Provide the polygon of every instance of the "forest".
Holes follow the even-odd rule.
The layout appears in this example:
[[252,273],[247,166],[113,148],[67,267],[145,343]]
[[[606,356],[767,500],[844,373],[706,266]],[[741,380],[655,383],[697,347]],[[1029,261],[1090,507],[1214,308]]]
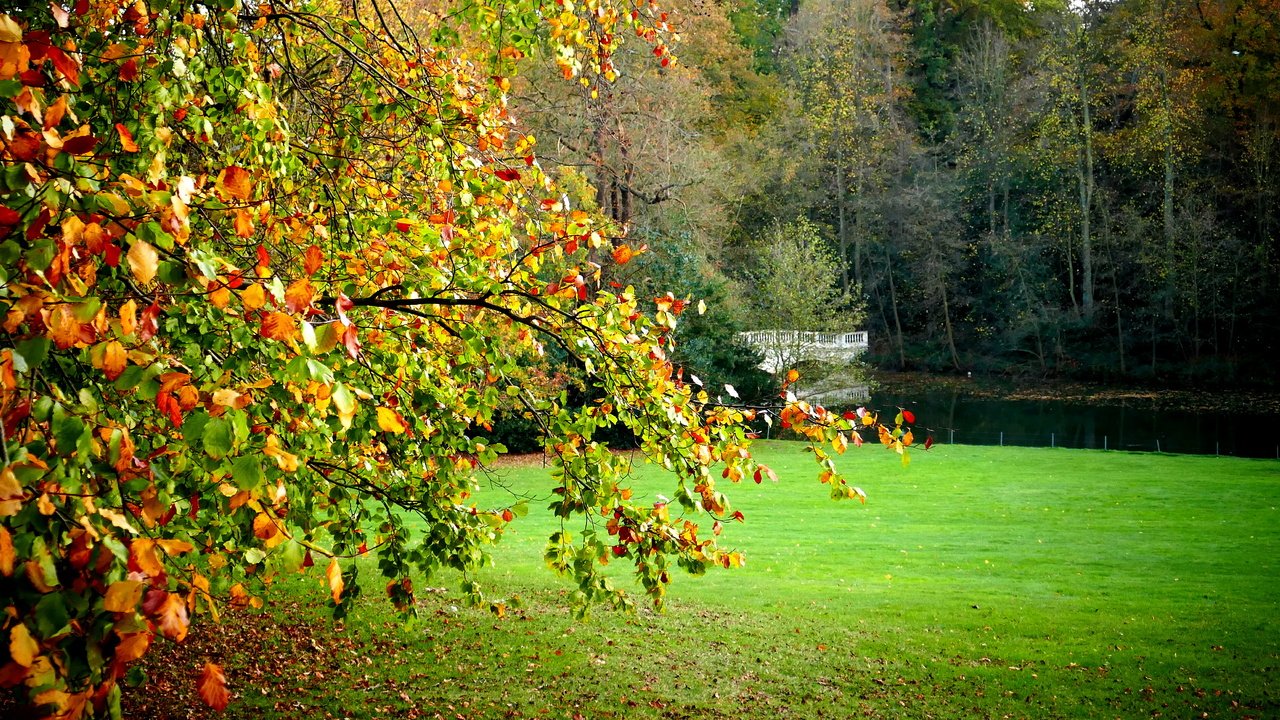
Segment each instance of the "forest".
[[[708,375],[742,378],[741,349],[729,350],[734,331],[776,328],[810,330],[869,329],[874,362],[884,368],[1065,377],[1117,383],[1274,385],[1280,269],[1276,187],[1280,150],[1279,5],[1272,0],[1138,0],[1022,3],[1016,0],[763,0],[743,3],[678,0],[670,5],[678,63],[654,63],[643,46],[620,53],[615,81],[554,88],[531,74],[513,102],[514,113],[540,137],[539,151],[585,183],[584,201],[623,224],[655,250],[628,277],[719,301],[714,318],[685,330],[684,361]],[[799,237],[834,262],[822,278],[779,255],[778,248]],[[769,279],[783,276],[801,285],[783,289]]]

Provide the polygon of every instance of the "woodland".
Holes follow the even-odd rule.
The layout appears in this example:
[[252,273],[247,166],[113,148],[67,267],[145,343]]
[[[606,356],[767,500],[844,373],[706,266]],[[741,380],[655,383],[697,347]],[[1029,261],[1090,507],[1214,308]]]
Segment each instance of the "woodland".
[[583,172],[596,189],[596,204],[661,249],[644,268],[668,287],[679,284],[692,254],[707,278],[721,278],[740,309],[720,322],[748,328],[839,329],[801,301],[807,324],[778,309],[795,305],[769,276],[770,228],[800,219],[812,225],[836,259],[838,287],[851,301],[838,316],[871,331],[874,363],[887,369],[988,373],[1126,383],[1274,386],[1280,249],[1277,243],[1279,7],[1269,0],[1136,0],[1026,3],[1013,0],[760,2],[676,2],[672,12],[682,19],[681,65],[672,71],[634,58],[630,71],[596,97],[549,96],[539,83],[521,93],[524,120],[541,130],[542,150]]
[[[744,518],[723,489],[777,478],[749,449],[766,424],[805,439],[823,495],[866,500],[834,458],[867,441],[910,461],[912,412],[834,411],[795,397],[796,369],[768,376],[738,331],[871,329],[877,360],[886,366],[1195,381],[1268,382],[1276,325],[1274,2],[914,3],[510,2],[55,0],[0,12],[0,315],[0,608],[0,687],[25,713],[40,717],[120,716],[122,688],[143,682],[138,663],[157,644],[185,641],[194,618],[260,608],[280,576],[322,574],[330,611],[340,619],[369,587],[407,616],[421,607],[415,588],[455,572],[465,602],[503,616],[509,608],[473,575],[510,522],[531,511],[529,502],[480,503],[479,478],[510,448],[540,450],[554,519],[542,560],[565,579],[572,607],[662,605],[673,575],[742,566],[743,555],[717,538]],[[657,499],[635,496],[622,446],[666,473],[671,489]],[[203,704],[222,710],[231,699],[222,667],[208,660],[193,670]],[[614,581],[617,564],[629,567],[637,593]]]

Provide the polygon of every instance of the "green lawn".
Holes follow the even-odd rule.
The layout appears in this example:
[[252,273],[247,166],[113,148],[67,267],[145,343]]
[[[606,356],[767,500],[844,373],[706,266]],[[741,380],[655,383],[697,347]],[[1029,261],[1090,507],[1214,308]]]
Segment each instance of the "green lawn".
[[[916,453],[908,469],[877,447],[850,451],[843,466],[870,497],[866,505],[830,502],[800,444],[759,443],[758,454],[778,471],[780,482],[734,487],[731,496],[748,521],[728,527],[721,541],[748,553],[746,568],[677,579],[666,612],[623,615],[600,610],[579,623],[564,608],[566,588],[540,561],[552,518],[535,511],[515,524],[479,577],[491,592],[519,594],[525,608],[504,618],[458,606],[454,591],[428,594],[422,620],[404,626],[380,598],[381,583],[368,574],[366,597],[338,633],[328,627],[319,575],[278,587],[291,600],[242,625],[222,627],[183,652],[223,661],[239,694],[232,707],[247,715],[251,706],[282,717],[665,717],[669,718],[878,717],[1280,717],[1280,462],[1070,450],[944,446]],[[507,487],[537,496],[548,485],[537,467],[508,470]],[[670,484],[638,467],[636,492],[659,493]],[[497,504],[510,502],[508,490],[494,487],[483,496]]]

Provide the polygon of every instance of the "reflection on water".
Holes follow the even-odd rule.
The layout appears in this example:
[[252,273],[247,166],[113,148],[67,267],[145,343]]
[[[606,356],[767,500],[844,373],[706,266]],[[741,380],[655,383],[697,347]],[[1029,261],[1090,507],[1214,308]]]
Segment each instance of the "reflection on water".
[[[874,392],[870,406],[887,413],[898,407],[910,408],[916,415],[918,428],[927,428],[937,442],[983,445],[1059,446],[1063,447],[1226,455],[1280,459],[1280,416],[1238,413],[1192,413],[1147,408],[1138,403],[1103,405],[1058,401],[1005,400],[968,397],[957,392],[933,391],[906,396]],[[916,437],[924,435],[917,428]]]

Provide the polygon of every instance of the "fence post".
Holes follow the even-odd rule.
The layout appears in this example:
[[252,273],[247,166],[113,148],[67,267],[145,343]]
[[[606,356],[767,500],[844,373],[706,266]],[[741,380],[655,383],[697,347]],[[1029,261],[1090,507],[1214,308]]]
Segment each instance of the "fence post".
[[1000,446],[1003,447],[1003,438],[1004,434],[1002,430],[1000,433]]
[[1057,447],[1056,446],[1056,438],[1054,433],[1051,433],[1051,448]]
[[1108,446],[1108,438],[1104,433],[1104,451],[1109,449]]

